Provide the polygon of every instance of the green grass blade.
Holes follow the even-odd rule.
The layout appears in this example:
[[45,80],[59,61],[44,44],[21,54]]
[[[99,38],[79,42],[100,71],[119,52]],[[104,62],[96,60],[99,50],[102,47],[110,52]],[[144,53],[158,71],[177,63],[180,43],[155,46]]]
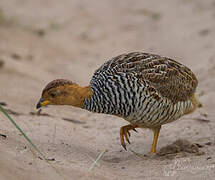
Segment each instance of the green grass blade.
[[28,142],[33,148],[34,150],[35,148],[36,152],[38,152],[47,163],[54,169],[56,173],[64,179],[65,179],[59,170],[53,166],[53,165],[49,163],[49,158],[48,160],[45,156],[37,147],[28,137],[16,123],[13,119],[8,113],[2,106],[1,104],[0,107],[0,111],[4,112],[3,113],[11,122],[18,130]]
[[37,147],[28,137],[16,123],[13,119],[4,108],[0,105],[0,109],[4,114],[11,122],[16,128],[16,129],[20,130],[19,131],[24,137],[33,148],[45,159],[47,160],[47,159],[43,153],[41,153],[41,152]]

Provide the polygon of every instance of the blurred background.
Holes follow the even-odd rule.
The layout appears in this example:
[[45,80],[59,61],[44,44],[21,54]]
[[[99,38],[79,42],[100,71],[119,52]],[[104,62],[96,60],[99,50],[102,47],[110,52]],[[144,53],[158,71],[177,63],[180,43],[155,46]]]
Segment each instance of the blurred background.
[[[0,102],[7,108],[33,140],[37,142],[46,153],[49,147],[49,154],[58,158],[60,164],[56,164],[68,175],[74,173],[78,176],[83,174],[91,162],[86,154],[90,154],[94,159],[105,146],[115,149],[107,155],[97,175],[86,175],[92,178],[104,179],[110,177],[116,178],[120,176],[129,179],[133,176],[134,167],[142,169],[143,164],[148,162],[150,167],[155,168],[155,172],[141,171],[134,176],[140,179],[146,174],[151,177],[153,173],[163,177],[161,167],[165,164],[154,165],[147,161],[139,161],[124,152],[119,156],[120,148],[118,136],[119,126],[127,123],[118,118],[102,115],[96,115],[77,109],[69,107],[58,107],[48,108],[44,111],[51,116],[34,116],[35,110],[35,105],[40,97],[42,89],[50,81],[57,78],[66,78],[83,85],[88,85],[94,71],[106,61],[113,57],[126,52],[136,51],[149,52],[172,58],[191,68],[199,79],[199,86],[198,91],[203,108],[194,114],[195,117],[203,113],[207,114],[207,118],[214,117],[215,93],[215,4],[215,0],[165,0],[161,1],[155,0],[102,0],[0,0]],[[1,124],[0,132],[13,138],[8,141],[0,141],[2,150],[0,170],[5,173],[2,177],[9,179],[14,177],[7,168],[14,164],[14,175],[21,178],[42,179],[46,173],[40,168],[45,166],[37,163],[37,172],[33,166],[25,165],[32,162],[32,154],[30,150],[24,151],[25,141],[17,137],[17,132],[7,119],[0,115]],[[192,119],[181,123],[169,125],[168,131],[161,135],[162,146],[176,139],[181,127],[185,130],[179,136],[200,141],[205,138],[214,141],[214,133],[212,129],[215,125],[214,121],[209,121],[209,125],[195,123]],[[142,153],[147,152],[151,142],[152,135],[148,131],[133,138],[135,148]],[[19,168],[19,160],[25,158],[22,166],[33,174],[27,174]],[[72,124],[61,119],[64,118],[73,118],[81,123]],[[129,167],[125,161],[120,160],[124,159],[131,161]],[[76,162],[74,166],[70,167],[72,161]],[[199,158],[197,162],[206,162]],[[125,167],[127,169],[126,173],[122,171]],[[65,144],[73,145],[68,148]],[[114,163],[120,165],[115,167]],[[18,149],[13,149],[14,145]],[[214,152],[209,156],[214,156]],[[43,175],[38,175],[38,171]]]

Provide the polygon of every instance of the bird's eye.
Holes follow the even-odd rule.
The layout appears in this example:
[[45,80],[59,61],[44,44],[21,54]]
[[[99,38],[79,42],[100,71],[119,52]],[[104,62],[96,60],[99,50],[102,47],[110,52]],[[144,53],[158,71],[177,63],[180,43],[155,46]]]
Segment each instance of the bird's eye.
[[57,93],[53,92],[49,95],[53,98],[57,95],[55,94]]

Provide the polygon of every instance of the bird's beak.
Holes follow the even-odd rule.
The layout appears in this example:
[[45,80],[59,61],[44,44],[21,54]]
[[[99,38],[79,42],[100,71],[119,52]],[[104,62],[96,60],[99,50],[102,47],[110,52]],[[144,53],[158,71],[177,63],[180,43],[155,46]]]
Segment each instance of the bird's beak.
[[45,106],[51,103],[49,102],[51,101],[45,100],[41,98],[37,104],[36,107],[37,109],[43,106]]

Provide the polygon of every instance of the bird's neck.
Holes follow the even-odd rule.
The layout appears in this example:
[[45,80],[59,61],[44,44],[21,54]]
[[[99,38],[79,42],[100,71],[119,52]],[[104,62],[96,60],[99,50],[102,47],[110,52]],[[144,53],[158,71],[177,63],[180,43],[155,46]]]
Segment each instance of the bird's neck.
[[69,95],[67,99],[68,105],[71,105],[76,107],[83,108],[85,99],[89,99],[92,96],[93,92],[90,87],[91,86],[86,86],[84,87],[80,86],[77,84],[73,84],[72,86],[68,87],[71,91],[70,90],[71,94],[72,95]]

